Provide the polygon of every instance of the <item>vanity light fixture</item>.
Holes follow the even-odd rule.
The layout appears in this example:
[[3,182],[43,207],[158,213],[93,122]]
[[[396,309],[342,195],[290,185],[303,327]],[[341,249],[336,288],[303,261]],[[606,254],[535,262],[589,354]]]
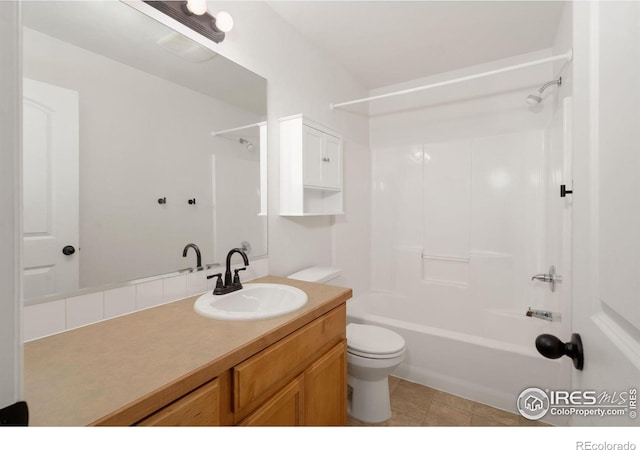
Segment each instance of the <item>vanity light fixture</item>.
[[204,15],[207,11],[207,0],[189,0],[183,3],[183,7],[188,15],[194,14],[197,15]]
[[189,0],[184,2],[178,1],[144,1],[149,5],[176,20],[195,31],[217,43],[222,42],[225,38],[225,33],[230,31],[233,27],[233,18],[227,11],[220,11],[215,17],[207,11],[207,0]]

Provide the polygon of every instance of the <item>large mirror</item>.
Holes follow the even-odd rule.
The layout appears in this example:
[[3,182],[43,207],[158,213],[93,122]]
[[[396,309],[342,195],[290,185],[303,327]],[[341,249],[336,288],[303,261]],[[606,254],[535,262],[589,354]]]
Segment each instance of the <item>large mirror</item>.
[[232,62],[120,1],[32,1],[23,3],[24,131],[24,279],[26,300],[51,298],[197,267],[196,254],[191,248],[185,258],[182,251],[189,242],[197,245],[201,253],[201,266],[223,262],[228,249],[245,245],[252,260],[267,254],[265,171],[266,138],[266,80]]

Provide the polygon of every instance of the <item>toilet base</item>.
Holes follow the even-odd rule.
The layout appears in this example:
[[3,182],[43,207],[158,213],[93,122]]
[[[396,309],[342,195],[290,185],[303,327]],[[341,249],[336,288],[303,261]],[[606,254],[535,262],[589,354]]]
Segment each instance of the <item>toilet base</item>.
[[388,380],[388,376],[374,381],[358,379],[348,375],[348,386],[350,386],[350,398],[347,411],[350,416],[363,422],[372,423],[378,423],[383,422],[391,418],[391,412]]

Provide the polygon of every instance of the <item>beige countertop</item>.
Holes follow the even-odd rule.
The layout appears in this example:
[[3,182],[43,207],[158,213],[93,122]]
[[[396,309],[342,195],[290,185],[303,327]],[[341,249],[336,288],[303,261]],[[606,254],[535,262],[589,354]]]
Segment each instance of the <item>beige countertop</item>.
[[30,414],[30,426],[79,426],[93,424],[126,425],[138,421],[165,404],[185,394],[344,302],[351,297],[351,289],[269,276],[253,281],[286,284],[303,289],[308,295],[308,303],[300,310],[276,318],[254,321],[220,321],[199,316],[192,308],[197,297],[177,301],[29,342],[24,345],[24,391]]

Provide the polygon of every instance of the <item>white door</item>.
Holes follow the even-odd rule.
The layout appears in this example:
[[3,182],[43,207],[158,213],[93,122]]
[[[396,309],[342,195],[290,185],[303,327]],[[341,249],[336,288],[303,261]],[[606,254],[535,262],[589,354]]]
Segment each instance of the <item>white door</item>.
[[640,386],[640,87],[640,2],[575,2],[574,7],[574,81],[575,121],[574,146],[573,287],[572,298],[573,316],[572,331],[581,335],[584,346],[584,371],[573,370],[572,390],[606,391],[608,395],[619,394],[614,408],[621,416],[594,417],[575,414],[572,418],[573,425],[640,425],[637,415],[637,402],[632,401]]
[[24,279],[24,297],[28,299],[77,289],[79,281],[79,179],[79,97],[77,92],[34,80],[24,79],[23,90],[23,209],[24,250],[23,257]]

